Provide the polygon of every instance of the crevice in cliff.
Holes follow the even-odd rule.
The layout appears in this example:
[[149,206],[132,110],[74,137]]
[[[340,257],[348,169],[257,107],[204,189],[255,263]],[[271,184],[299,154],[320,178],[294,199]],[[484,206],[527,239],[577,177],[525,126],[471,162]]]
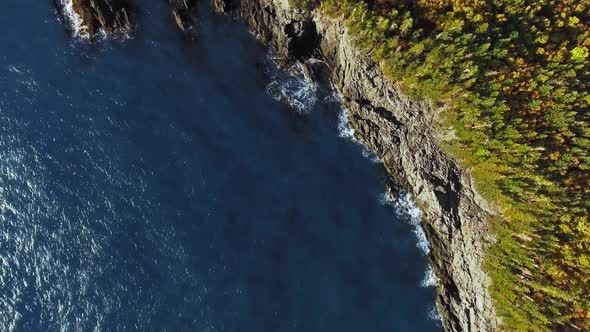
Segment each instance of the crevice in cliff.
[[403,126],[401,122],[395,117],[393,113],[387,110],[386,108],[373,105],[370,100],[366,99],[360,99],[355,102],[362,108],[366,108],[373,112],[377,113],[381,117],[388,120],[392,124],[397,128],[401,128]]
[[307,20],[303,21],[293,21],[284,26],[284,32],[288,38],[288,44],[287,44],[289,56],[296,60],[304,60],[310,58],[318,53],[321,36],[318,34],[316,24],[311,20]]

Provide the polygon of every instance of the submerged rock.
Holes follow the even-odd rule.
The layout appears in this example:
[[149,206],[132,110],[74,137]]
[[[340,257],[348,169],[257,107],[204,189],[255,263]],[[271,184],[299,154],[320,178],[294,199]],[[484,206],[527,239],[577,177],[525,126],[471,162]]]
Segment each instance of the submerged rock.
[[193,12],[196,6],[197,0],[168,0],[170,5],[172,14],[176,24],[182,31],[186,31],[192,27],[194,23],[193,18]]
[[115,35],[126,35],[133,31],[133,23],[131,13],[131,7],[126,0],[66,0],[64,3],[64,12],[72,25],[75,33],[88,38],[94,38],[100,31],[108,37]]

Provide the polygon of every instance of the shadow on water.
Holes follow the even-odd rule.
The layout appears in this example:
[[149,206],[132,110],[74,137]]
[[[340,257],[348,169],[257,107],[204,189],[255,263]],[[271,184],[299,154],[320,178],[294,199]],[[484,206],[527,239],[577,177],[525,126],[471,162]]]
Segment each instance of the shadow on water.
[[165,1],[146,1],[139,32],[133,39],[88,45],[68,39],[60,22],[45,2],[31,1],[7,3],[11,14],[0,17],[3,51],[0,57],[0,246],[0,327],[25,331],[83,330],[326,331],[435,331],[441,329],[427,316],[434,303],[434,290],[419,286],[428,267],[408,224],[402,221],[391,206],[379,203],[387,177],[381,166],[362,156],[362,147],[338,135],[339,103],[325,99],[331,93],[319,90],[316,103],[307,113],[298,113],[267,95],[268,84],[284,76],[268,66],[265,51],[239,23],[202,12],[198,39],[187,44],[165,14]]

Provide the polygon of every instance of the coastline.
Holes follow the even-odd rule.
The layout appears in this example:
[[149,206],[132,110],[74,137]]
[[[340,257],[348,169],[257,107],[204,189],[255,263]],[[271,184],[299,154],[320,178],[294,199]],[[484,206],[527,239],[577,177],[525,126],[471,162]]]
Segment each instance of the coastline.
[[488,289],[491,281],[482,269],[485,249],[494,241],[486,221],[494,212],[487,202],[477,194],[469,173],[442,150],[434,128],[439,110],[427,102],[412,100],[382,73],[379,64],[359,52],[342,22],[318,12],[306,13],[293,8],[287,0],[242,0],[238,2],[230,0],[213,0],[214,9],[219,13],[233,16],[247,24],[251,32],[275,54],[287,61],[304,61],[310,58],[318,58],[327,66],[330,77],[343,97],[342,103],[347,110],[348,121],[356,136],[369,150],[382,160],[392,179],[411,194],[422,211],[422,226],[431,245],[428,259],[437,280],[437,306],[445,331],[493,331],[498,329],[499,322]]
[[[341,95],[348,122],[356,139],[381,160],[391,178],[412,196],[422,212],[421,225],[430,244],[428,257],[437,289],[436,305],[446,331],[496,331],[500,323],[488,290],[491,280],[482,269],[485,249],[495,240],[488,228],[487,219],[495,214],[494,210],[476,191],[469,173],[441,149],[441,141],[434,129],[440,110],[424,100],[413,100],[402,92],[397,85],[386,78],[378,63],[359,51],[342,21],[319,12],[303,12],[290,5],[289,0],[212,0],[215,12],[233,16],[247,24],[253,34],[285,63],[304,62],[309,59],[320,59],[311,65],[313,70],[322,74],[317,77],[323,82],[326,75]],[[80,18],[66,11],[74,26],[74,36],[84,36],[80,27]],[[395,192],[400,189],[394,185],[390,190]],[[184,25],[176,21],[182,31]]]

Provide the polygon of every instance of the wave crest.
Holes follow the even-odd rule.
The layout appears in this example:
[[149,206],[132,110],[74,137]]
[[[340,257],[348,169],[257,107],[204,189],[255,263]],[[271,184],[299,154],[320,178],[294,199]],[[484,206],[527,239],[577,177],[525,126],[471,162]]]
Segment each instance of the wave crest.
[[436,287],[439,281],[438,277],[437,277],[432,268],[432,267],[429,266],[426,272],[423,280],[421,281],[420,286],[424,288],[431,287]]

